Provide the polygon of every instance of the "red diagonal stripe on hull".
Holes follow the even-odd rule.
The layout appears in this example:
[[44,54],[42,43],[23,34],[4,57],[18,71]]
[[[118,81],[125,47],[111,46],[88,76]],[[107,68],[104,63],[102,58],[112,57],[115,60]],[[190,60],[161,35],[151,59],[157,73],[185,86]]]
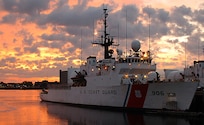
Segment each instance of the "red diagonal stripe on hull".
[[148,84],[135,84],[134,86],[133,84],[131,90],[130,95],[128,101],[127,107],[130,108],[143,108],[143,106],[147,92],[148,86]]

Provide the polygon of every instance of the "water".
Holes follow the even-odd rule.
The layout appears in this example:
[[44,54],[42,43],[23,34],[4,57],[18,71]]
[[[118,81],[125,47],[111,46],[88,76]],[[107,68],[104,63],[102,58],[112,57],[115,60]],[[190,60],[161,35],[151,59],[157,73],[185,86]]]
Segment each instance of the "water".
[[183,117],[178,117],[154,115],[149,115],[117,112],[104,110],[91,109],[75,107],[70,106],[62,104],[53,103],[41,102],[39,96],[40,90],[0,90],[0,124],[3,125],[204,125],[204,118],[197,118],[193,117],[189,118]]

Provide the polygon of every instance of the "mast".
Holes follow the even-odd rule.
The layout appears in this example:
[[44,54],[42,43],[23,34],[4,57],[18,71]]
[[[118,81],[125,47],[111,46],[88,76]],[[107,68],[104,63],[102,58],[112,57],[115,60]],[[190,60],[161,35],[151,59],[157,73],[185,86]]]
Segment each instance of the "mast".
[[108,15],[107,10],[106,8],[103,9],[104,13],[104,18],[103,22],[104,26],[104,31],[102,36],[101,37],[101,41],[99,42],[95,42],[92,44],[98,44],[104,47],[104,59],[108,59],[112,57],[111,54],[112,56],[112,52],[110,51],[109,50],[109,45],[110,47],[113,43],[113,38],[109,36],[111,35],[107,33],[107,26],[108,28],[107,23],[107,19]]
[[[107,9],[103,9],[104,11],[104,43],[103,41],[104,45],[103,43],[104,49],[104,57],[105,59],[109,58],[108,52],[109,44],[109,39],[106,37],[108,36],[107,31],[107,18],[108,16]],[[108,40],[108,41],[107,42],[107,40]]]

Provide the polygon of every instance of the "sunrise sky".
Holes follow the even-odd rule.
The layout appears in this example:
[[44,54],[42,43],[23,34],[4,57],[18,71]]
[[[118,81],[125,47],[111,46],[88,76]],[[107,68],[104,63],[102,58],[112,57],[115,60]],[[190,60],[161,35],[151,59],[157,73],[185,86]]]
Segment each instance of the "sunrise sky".
[[[117,48],[124,50],[126,49],[126,39],[129,48],[132,41],[136,39],[141,41],[142,50],[147,51],[149,46],[149,34],[150,36],[150,49],[153,55],[154,61],[157,65],[158,72],[165,68],[181,69],[192,64],[194,60],[200,60],[204,59],[204,55],[203,51],[204,45],[204,2],[197,0],[192,1],[186,0],[180,1],[176,0],[99,0],[28,0],[0,0],[0,81],[7,82],[40,81],[44,80],[53,81],[59,81],[59,70],[67,70],[67,67],[79,67],[80,59],[84,60],[90,55],[99,56],[98,60],[103,57],[103,49],[99,46],[92,46],[91,42],[100,36],[93,36],[94,32],[100,34],[101,21],[103,12],[103,7],[107,7],[109,14],[108,21],[109,31],[115,38],[115,42],[119,42],[120,46]],[[150,23],[150,35],[149,32],[149,21]]]

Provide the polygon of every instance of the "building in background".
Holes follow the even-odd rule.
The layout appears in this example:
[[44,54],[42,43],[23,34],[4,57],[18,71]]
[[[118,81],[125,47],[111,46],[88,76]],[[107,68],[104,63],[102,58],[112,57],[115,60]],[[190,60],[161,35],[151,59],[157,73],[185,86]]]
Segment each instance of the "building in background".
[[67,84],[67,77],[68,73],[69,72],[65,71],[60,70],[60,84]]

